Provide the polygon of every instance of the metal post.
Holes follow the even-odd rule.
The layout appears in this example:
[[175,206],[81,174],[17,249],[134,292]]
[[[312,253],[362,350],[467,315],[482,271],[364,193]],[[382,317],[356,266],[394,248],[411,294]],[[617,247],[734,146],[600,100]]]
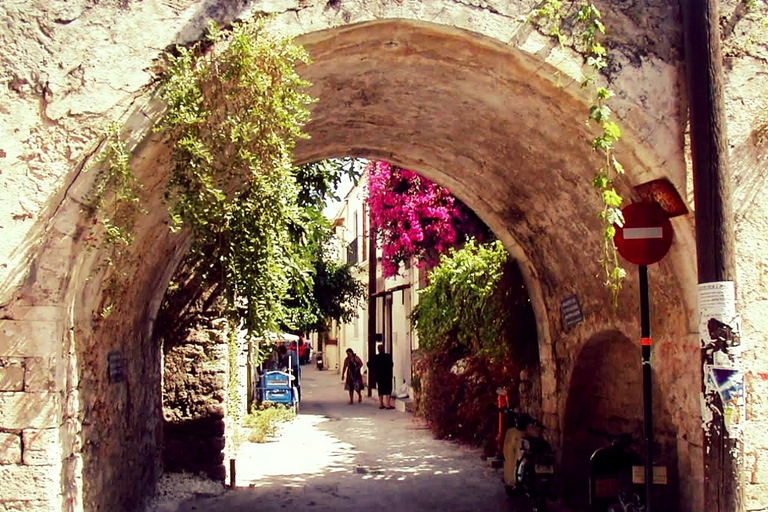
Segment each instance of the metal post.
[[[368,360],[371,361],[375,353],[376,345],[376,304],[377,300],[375,295],[377,290],[377,249],[376,238],[370,218],[370,207],[369,212],[368,233],[364,233],[364,236],[368,236],[369,249],[368,254],[369,261],[368,270],[368,316],[367,320],[368,330],[368,338],[367,342],[368,350]],[[368,397],[372,397],[372,383],[376,377],[371,369],[368,379]]]
[[230,486],[233,490],[236,486],[236,459],[229,459],[230,473]]
[[651,343],[650,312],[650,307],[648,277],[648,267],[640,264],[639,271],[641,334],[643,381],[644,436],[644,451],[645,465],[644,469],[646,500],[646,512],[652,512],[653,464],[653,411],[652,388]]

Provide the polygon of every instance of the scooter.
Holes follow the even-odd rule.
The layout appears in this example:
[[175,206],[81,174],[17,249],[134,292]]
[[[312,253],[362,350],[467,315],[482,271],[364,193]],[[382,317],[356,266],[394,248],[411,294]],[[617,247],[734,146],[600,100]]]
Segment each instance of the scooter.
[[523,498],[530,512],[544,512],[551,494],[554,475],[555,456],[550,444],[543,438],[544,425],[527,414],[508,409],[505,412],[505,424],[507,428],[503,439],[504,471],[503,481],[507,495],[516,499]]

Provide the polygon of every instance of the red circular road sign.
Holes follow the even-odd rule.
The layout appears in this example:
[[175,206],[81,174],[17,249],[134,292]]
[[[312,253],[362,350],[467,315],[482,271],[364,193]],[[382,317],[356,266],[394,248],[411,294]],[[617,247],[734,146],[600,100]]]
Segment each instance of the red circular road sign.
[[624,226],[620,227],[616,226],[614,241],[620,255],[631,263],[638,265],[649,265],[660,261],[668,252],[672,244],[673,232],[672,226],[664,210],[656,202],[637,202],[623,208]]

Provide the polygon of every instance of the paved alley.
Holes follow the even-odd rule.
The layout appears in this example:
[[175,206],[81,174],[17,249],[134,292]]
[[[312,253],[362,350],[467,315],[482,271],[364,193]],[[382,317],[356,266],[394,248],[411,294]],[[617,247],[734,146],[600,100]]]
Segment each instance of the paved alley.
[[482,510],[491,512],[512,510],[501,483],[499,473],[489,468],[478,452],[452,443],[433,439],[429,431],[409,414],[395,410],[379,410],[377,399],[363,396],[363,403],[349,405],[338,374],[308,366],[304,370],[302,411],[295,421],[285,426],[278,440],[262,444],[245,443],[241,449],[237,461],[237,489],[216,497],[190,499],[181,504],[179,511],[211,512],[216,511],[265,511],[306,510],[321,511],[448,510],[456,512]]

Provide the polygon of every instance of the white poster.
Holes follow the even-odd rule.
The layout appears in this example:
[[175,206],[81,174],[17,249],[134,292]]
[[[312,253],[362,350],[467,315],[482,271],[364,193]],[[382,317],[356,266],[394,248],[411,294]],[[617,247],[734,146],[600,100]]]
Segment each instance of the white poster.
[[699,334],[703,353],[706,364],[722,367],[735,367],[737,358],[740,354],[740,328],[739,321],[736,311],[735,290],[733,282],[726,282],[706,283],[698,285],[699,297]]
[[702,403],[702,412],[704,427],[707,431],[718,430],[721,420],[731,438],[739,436],[744,412],[744,399],[743,376],[740,370],[741,341],[740,336],[740,322],[736,310],[735,291],[734,282],[718,282],[699,284],[699,332],[702,354],[705,390]]

